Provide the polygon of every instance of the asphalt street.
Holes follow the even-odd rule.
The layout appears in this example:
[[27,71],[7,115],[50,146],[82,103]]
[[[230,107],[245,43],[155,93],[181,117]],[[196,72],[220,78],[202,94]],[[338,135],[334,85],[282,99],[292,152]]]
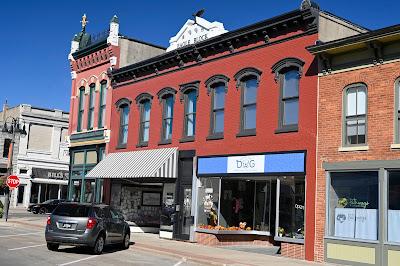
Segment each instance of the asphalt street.
[[104,253],[98,256],[92,255],[85,249],[66,246],[61,246],[58,252],[50,251],[47,249],[43,230],[29,228],[9,226],[0,226],[0,266],[35,265],[58,265],[62,266],[69,265],[167,265],[175,266],[182,265],[199,265],[187,261],[183,258],[179,258],[159,255],[154,253],[135,250],[135,246],[133,242],[129,250],[121,250],[114,247],[106,247]]

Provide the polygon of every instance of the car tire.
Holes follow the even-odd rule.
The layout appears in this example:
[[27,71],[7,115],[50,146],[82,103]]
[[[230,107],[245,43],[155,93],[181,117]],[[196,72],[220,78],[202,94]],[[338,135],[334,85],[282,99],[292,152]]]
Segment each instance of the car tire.
[[129,233],[125,233],[123,240],[123,242],[121,244],[122,249],[128,249],[130,244],[130,235]]
[[38,214],[38,212],[36,211],[32,211],[33,214]]
[[94,246],[92,250],[92,253],[95,255],[100,255],[103,251],[105,242],[104,237],[103,235],[99,235],[95,242]]
[[53,251],[57,251],[59,247],[59,244],[49,243],[47,243],[47,246],[48,250]]
[[42,207],[41,209],[40,207],[39,214],[46,214],[47,213],[47,209],[45,207]]

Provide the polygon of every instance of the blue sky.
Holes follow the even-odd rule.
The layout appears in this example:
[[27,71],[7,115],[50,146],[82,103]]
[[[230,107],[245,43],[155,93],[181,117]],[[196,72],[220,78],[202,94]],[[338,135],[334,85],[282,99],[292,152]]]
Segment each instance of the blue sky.
[[[202,8],[206,9],[204,16],[207,20],[222,22],[227,30],[232,30],[298,8],[301,0],[285,0],[275,1],[267,0],[245,1],[233,0],[229,1],[205,0],[136,1],[74,0],[63,1],[45,0],[40,1],[4,0],[0,4],[0,16],[2,23],[0,34],[0,44],[2,55],[0,70],[2,77],[0,84],[0,105],[7,99],[9,104],[13,106],[22,103],[27,103],[39,107],[69,110],[69,103],[71,87],[70,70],[67,58],[70,47],[70,42],[74,34],[80,31],[80,21],[83,13],[87,14],[89,22],[86,32],[97,33],[107,29],[110,20],[115,13],[120,19],[120,32],[127,36],[168,47],[168,39],[175,35],[180,28],[193,13]],[[400,1],[390,0],[382,0],[378,2],[370,0],[319,0],[318,2],[322,10],[328,11],[371,29],[376,29],[400,23],[398,12],[400,8]]]

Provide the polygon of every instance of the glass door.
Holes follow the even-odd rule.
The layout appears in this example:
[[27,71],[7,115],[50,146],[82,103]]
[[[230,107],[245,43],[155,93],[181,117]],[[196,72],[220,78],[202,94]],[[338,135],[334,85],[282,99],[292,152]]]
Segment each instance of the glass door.
[[179,205],[180,205],[180,209],[178,213],[178,223],[177,238],[185,240],[189,240],[190,234],[190,227],[192,224],[193,218],[191,214],[192,202],[192,186],[190,185],[182,185],[180,190],[180,196],[181,194]]

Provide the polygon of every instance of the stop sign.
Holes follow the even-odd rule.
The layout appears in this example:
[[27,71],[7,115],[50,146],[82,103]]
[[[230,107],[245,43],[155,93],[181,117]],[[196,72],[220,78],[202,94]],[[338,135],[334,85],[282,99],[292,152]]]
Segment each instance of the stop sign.
[[19,178],[17,177],[19,176],[11,175],[7,178],[7,179],[6,183],[9,188],[12,189],[17,188],[19,186],[20,182]]

